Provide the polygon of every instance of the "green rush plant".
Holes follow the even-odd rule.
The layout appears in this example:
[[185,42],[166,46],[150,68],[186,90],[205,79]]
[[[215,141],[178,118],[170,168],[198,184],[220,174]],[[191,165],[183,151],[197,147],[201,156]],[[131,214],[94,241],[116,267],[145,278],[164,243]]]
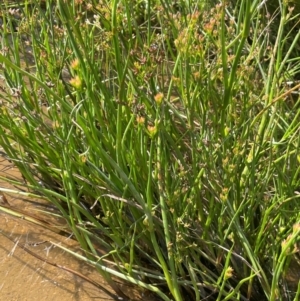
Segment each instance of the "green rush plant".
[[[30,195],[38,195],[55,205],[83,250],[81,255],[66,250],[98,270],[121,298],[129,300],[114,280],[119,279],[151,292],[160,300],[272,300],[298,300],[300,289],[297,281],[290,281],[295,266],[299,269],[300,185],[299,46],[299,13],[290,1],[268,1],[216,1],[191,0],[187,1],[161,0],[33,1],[4,1],[1,5],[1,91],[0,143],[1,149],[20,171]],[[105,255],[98,253],[100,246]]]

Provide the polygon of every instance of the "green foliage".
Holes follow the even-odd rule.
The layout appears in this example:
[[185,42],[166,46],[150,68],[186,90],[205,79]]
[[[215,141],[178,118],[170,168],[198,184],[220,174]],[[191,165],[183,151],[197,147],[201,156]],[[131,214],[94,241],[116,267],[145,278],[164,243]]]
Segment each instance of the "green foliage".
[[[30,189],[38,192],[58,207],[86,254],[83,260],[93,264],[114,288],[121,294],[111,279],[112,274],[153,292],[163,300],[289,300],[296,298],[300,290],[287,281],[290,263],[295,261],[299,252],[299,217],[300,158],[298,153],[300,141],[299,100],[299,60],[297,47],[299,35],[289,27],[296,14],[286,2],[281,3],[274,19],[258,1],[225,1],[209,6],[203,1],[73,1],[47,1],[44,8],[36,0],[13,8],[4,5],[1,54],[2,72],[7,86],[1,90],[0,145],[22,173]],[[95,247],[95,242],[105,248],[107,255],[100,257]],[[107,260],[114,263],[115,269],[107,267]]]

